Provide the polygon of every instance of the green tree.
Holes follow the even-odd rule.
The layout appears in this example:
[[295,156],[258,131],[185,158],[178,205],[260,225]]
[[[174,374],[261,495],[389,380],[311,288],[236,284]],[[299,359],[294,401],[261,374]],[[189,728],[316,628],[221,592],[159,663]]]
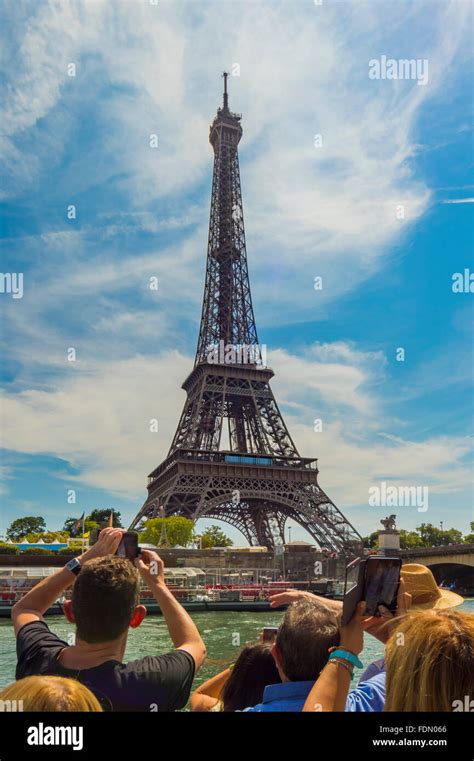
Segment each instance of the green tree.
[[233,541],[224,533],[220,527],[216,525],[212,525],[201,534],[201,545],[203,549],[209,549],[215,547],[227,547],[233,545]]
[[139,534],[139,541],[143,543],[148,543],[158,545],[162,535],[163,524],[166,526],[166,534],[168,542],[171,546],[179,545],[185,547],[189,545],[193,537],[194,522],[181,516],[172,516],[167,518],[151,518],[145,522],[142,530]]
[[465,543],[474,543],[474,521],[470,521],[470,533],[465,535],[463,541]]
[[22,537],[28,534],[44,532],[46,529],[46,524],[44,518],[40,517],[26,516],[28,517],[19,518],[13,521],[7,530],[6,537],[12,541],[17,541]]
[[65,520],[63,528],[63,531],[68,533],[69,536],[74,529],[74,527],[78,520],[78,518],[70,517]]
[[0,542],[0,555],[15,555],[19,554],[19,548],[15,545],[13,545],[8,543]]
[[420,535],[424,546],[445,546],[451,544],[455,544],[462,543],[463,537],[462,532],[454,528],[446,529],[442,529],[434,526],[430,523],[426,524],[424,523],[416,529]]
[[378,546],[378,531],[374,531],[376,532],[373,532],[369,535],[362,538],[364,548],[370,549],[377,548]]
[[[69,517],[65,522],[63,532],[69,536],[73,530],[78,519],[77,518]],[[84,525],[84,529],[85,533],[89,532],[100,528],[99,523],[95,521],[85,517]],[[77,533],[76,538],[82,537],[82,532],[78,534]]]
[[21,554],[30,555],[51,555],[51,551],[48,549],[34,547],[36,548],[29,548],[22,551]]
[[105,509],[96,509],[92,510],[90,514],[86,517],[86,521],[93,521],[99,524],[99,526],[104,524],[108,524],[110,514],[112,513],[113,517],[112,521],[113,523],[113,527],[123,528],[121,521],[121,513],[113,508],[107,508]]
[[423,541],[419,533],[415,531],[409,531],[402,529],[400,531],[400,549],[410,549],[424,546]]
[[41,540],[46,543],[63,543],[67,541],[68,537],[67,532],[61,531],[49,531],[51,532],[31,533],[29,534],[23,539],[31,543],[35,543]]
[[470,521],[470,533],[464,536],[464,542],[467,543],[474,543],[474,521]]
[[86,519],[84,523],[84,529],[85,533],[94,531],[99,529],[100,527],[99,523],[95,521],[87,519]]

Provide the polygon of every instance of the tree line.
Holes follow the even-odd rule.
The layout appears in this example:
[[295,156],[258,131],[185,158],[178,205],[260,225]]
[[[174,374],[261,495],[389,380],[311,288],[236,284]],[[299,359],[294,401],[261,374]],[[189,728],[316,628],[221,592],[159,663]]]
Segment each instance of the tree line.
[[[171,516],[166,518],[152,518],[145,521],[139,533],[139,542],[172,547],[180,546],[187,547],[198,544],[203,549],[232,546],[233,542],[218,525],[213,525],[196,535],[194,522],[181,516]],[[42,516],[26,516],[13,520],[6,532],[6,537],[10,542],[23,543],[36,543],[41,540],[45,543],[65,543],[72,537],[78,540],[83,539],[82,526],[82,519],[72,517],[66,518],[62,531],[47,531],[46,522]],[[84,534],[94,541],[100,528],[109,525],[110,514],[112,516],[112,525],[119,528],[123,528],[120,512],[112,508],[92,510],[84,519]],[[81,530],[77,531],[78,522]]]
[[[413,531],[402,529],[399,530],[400,538],[400,545],[401,549],[408,549],[430,547],[437,547],[448,546],[453,544],[474,543],[474,521],[470,523],[470,533],[464,535],[460,530],[453,528],[446,529],[437,527],[430,523],[423,523]],[[375,549],[378,544],[378,531],[376,531],[363,538],[364,547],[371,549]]]

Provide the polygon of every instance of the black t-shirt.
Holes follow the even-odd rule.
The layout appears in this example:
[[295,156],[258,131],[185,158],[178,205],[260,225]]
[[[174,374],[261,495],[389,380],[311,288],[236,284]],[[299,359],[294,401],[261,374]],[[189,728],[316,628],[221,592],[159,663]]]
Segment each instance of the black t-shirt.
[[184,707],[188,700],[195,670],[194,658],[184,650],[177,650],[160,656],[148,656],[125,664],[115,660],[108,661],[93,668],[78,670],[63,667],[57,660],[59,654],[68,644],[51,632],[45,622],[39,620],[23,625],[17,636],[17,658],[16,679],[34,675],[52,675],[73,678],[85,685],[95,694],[105,711],[142,711],[155,712],[172,711]]

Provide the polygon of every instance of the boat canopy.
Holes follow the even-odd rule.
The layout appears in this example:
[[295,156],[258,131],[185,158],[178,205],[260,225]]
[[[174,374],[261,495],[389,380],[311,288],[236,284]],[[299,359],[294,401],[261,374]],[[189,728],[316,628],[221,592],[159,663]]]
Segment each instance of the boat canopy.
[[198,576],[205,576],[205,573],[202,569],[190,567],[183,568],[164,568],[164,575],[170,577],[183,577],[183,576],[191,578]]
[[22,567],[0,567],[0,578],[42,578],[51,575],[60,569],[57,567],[35,567],[26,566]]

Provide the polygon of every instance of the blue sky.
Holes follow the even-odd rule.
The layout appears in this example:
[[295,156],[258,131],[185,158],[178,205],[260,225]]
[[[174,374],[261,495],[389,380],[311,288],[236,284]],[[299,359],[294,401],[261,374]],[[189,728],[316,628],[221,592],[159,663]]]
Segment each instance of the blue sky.
[[[173,1],[61,2],[17,2],[4,5],[1,63],[2,117],[2,272],[24,272],[24,298],[0,294],[3,315],[2,402],[3,441],[0,534],[16,516],[42,514],[51,529],[60,528],[65,518],[96,507],[116,507],[129,522],[145,500],[146,476],[166,455],[184,402],[181,384],[193,365],[202,301],[212,165],[208,129],[221,98],[221,70],[235,71],[229,82],[231,108],[243,114],[240,159],[250,276],[258,331],[276,375],[272,387],[301,454],[319,458],[321,485],[362,534],[373,531],[387,512],[397,512],[399,526],[412,528],[426,521],[467,531],[473,517],[472,471],[473,395],[472,293],[452,293],[452,273],[473,270],[472,65],[469,48],[470,2],[310,2]],[[429,509],[369,507],[368,490],[382,481],[392,485],[429,487]],[[387,58],[428,60],[429,81],[369,79],[369,60]],[[148,288],[152,276],[159,277],[158,293]],[[158,433],[149,432],[150,418],[158,419]],[[76,490],[76,504],[67,503],[69,489]],[[76,219],[67,219],[69,205],[76,206]],[[158,135],[158,148],[150,148],[150,134]],[[323,289],[314,290],[314,277],[322,277]],[[67,361],[69,347],[76,350],[76,362]],[[399,347],[405,350],[405,362],[395,360]],[[314,419],[322,419],[322,432],[314,432]],[[308,538],[294,526],[291,538]],[[236,531],[229,530],[236,543],[244,543]]]

